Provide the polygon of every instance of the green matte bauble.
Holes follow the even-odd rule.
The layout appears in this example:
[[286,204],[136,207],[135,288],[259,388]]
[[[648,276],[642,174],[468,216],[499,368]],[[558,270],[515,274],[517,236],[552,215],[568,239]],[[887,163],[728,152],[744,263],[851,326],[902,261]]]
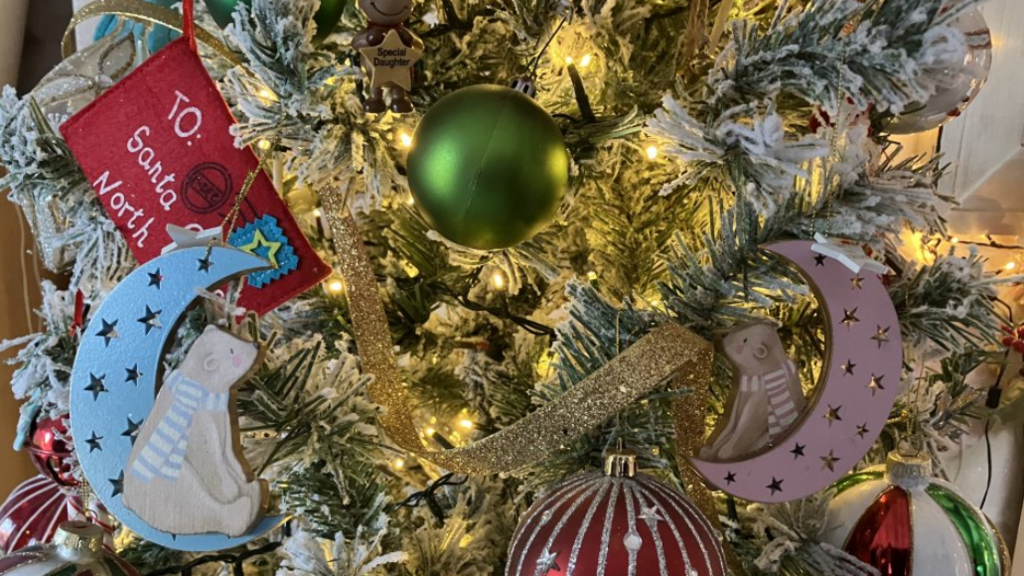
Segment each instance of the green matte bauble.
[[[320,7],[314,17],[317,27],[316,40],[324,40],[338,24],[348,0],[321,0]],[[239,1],[251,5],[251,0],[205,0],[208,10],[216,23],[222,28],[232,22],[234,12]]]
[[443,236],[456,243],[482,250],[506,248],[531,238],[554,219],[568,184],[569,159],[561,131],[548,113],[531,98],[513,89],[494,85],[479,85],[458,90],[437,102],[425,115],[416,130],[407,163],[409,183],[417,205],[428,222]]

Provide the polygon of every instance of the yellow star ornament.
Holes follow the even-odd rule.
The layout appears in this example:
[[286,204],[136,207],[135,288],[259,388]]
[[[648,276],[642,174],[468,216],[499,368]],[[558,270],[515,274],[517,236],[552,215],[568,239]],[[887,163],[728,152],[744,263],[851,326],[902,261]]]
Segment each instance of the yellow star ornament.
[[397,86],[408,91],[412,89],[412,79],[411,68],[423,55],[423,50],[415,44],[411,47],[406,46],[402,41],[398,32],[392,28],[380,45],[358,49],[364,58],[364,62],[371,73],[371,90],[391,85]]
[[[282,245],[282,242],[271,242],[267,240],[263,234],[262,230],[256,230],[253,236],[252,242],[246,245],[238,247],[240,250],[268,260],[275,269],[279,266],[275,256]],[[266,249],[265,255],[258,251],[261,247]]]

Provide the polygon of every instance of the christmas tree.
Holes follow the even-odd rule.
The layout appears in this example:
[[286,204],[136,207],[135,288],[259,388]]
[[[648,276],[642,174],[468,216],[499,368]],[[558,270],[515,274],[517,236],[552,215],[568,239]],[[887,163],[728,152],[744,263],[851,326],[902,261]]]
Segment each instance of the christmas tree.
[[[87,417],[124,421],[122,414],[78,410],[75,397],[114,397],[143,376],[139,368],[102,367],[102,358],[129,330],[98,311],[137,269],[157,288],[173,275],[145,263],[205,247],[207,268],[230,246],[270,262],[271,268],[220,288],[215,281],[175,325],[166,307],[146,306],[139,325],[169,334],[160,372],[181,373],[211,324],[265,349],[236,393],[242,457],[270,487],[269,516],[288,516],[288,523],[229,546],[223,557],[162,544],[126,528],[117,531],[116,550],[144,574],[234,569],[283,576],[571,574],[726,574],[910,574],[908,551],[863,534],[888,534],[883,511],[869,512],[837,542],[831,504],[880,472],[838,478],[890,460],[889,490],[914,492],[933,455],[929,439],[952,435],[984,410],[985,398],[964,381],[981,364],[1002,362],[999,326],[1011,324],[996,299],[996,285],[1016,279],[986,274],[978,254],[952,250],[942,214],[953,200],[940,194],[943,160],[904,156],[890,135],[936,125],[967,104],[979,86],[976,14],[972,0],[448,0],[359,2],[272,0],[185,2],[184,12],[131,0],[105,10],[104,36],[21,98],[8,88],[0,100],[0,185],[29,220],[42,263],[62,280],[42,283],[44,331],[7,343],[18,369],[11,388],[22,403],[18,444],[33,446],[41,428],[63,439]],[[102,93],[123,89],[151,62],[187,51],[194,47],[234,116],[231,151],[252,146],[260,165],[233,179],[215,153],[189,174],[167,172],[176,151],[158,147],[125,108],[108,108],[104,122],[78,120]],[[99,499],[118,521],[123,486],[79,466],[116,440],[76,433],[58,480],[94,510]],[[965,545],[979,575],[1008,570],[992,531],[956,495],[928,486],[928,495],[985,535]],[[116,196],[112,164],[96,173],[88,151],[109,146],[152,177],[148,212]],[[183,151],[210,115],[169,72],[170,119]],[[168,243],[170,193],[195,211],[224,222],[173,237],[177,251],[159,255]],[[666,547],[698,540],[705,527],[725,548],[666,565]],[[599,473],[607,464],[616,487],[638,470],[659,483],[624,491],[621,518]],[[544,499],[568,496],[574,478],[590,471],[589,500],[571,507]],[[145,415],[129,413],[124,450],[133,450]],[[266,180],[288,208],[264,212]],[[858,391],[853,400],[830,403],[829,388]],[[270,297],[290,275],[302,288]],[[804,432],[815,426],[831,435],[827,446]],[[130,125],[128,144],[106,135]],[[292,217],[314,253],[287,228]],[[672,519],[689,509],[689,533]],[[182,27],[187,37],[159,50]],[[167,505],[194,515],[187,500]],[[584,532],[600,546],[583,548]]]

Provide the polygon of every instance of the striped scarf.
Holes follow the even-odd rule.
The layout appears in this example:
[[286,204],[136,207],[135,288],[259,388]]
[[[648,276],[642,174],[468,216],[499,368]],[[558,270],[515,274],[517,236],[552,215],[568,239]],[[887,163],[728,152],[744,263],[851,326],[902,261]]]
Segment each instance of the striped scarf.
[[791,393],[788,381],[796,375],[795,367],[791,361],[787,361],[783,366],[776,370],[760,376],[742,376],[741,381],[741,390],[751,392],[763,388],[767,396],[768,404],[769,441],[773,441],[784,434],[799,415],[795,399]]
[[200,384],[174,371],[168,376],[165,386],[173,397],[172,404],[158,423],[144,446],[132,465],[132,472],[146,483],[156,477],[172,480],[178,479],[184,460],[193,418],[197,410],[218,411],[227,411],[229,399],[229,393],[212,393]]

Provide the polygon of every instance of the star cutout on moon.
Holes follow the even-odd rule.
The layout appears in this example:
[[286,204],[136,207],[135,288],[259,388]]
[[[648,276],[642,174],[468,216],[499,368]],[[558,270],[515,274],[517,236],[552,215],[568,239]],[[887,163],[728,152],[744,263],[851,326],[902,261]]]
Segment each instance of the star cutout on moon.
[[880,376],[877,376],[873,373],[869,382],[867,388],[871,389],[872,395],[874,397],[878,390],[883,390],[885,389],[882,383],[883,378],[884,380],[884,375]]
[[736,473],[732,472],[729,472],[724,479],[728,486],[736,482]]
[[125,383],[131,383],[137,386],[138,385],[138,381],[143,375],[139,370],[137,362],[130,368],[125,368],[126,376]]
[[796,443],[794,448],[789,452],[794,455],[794,460],[795,460],[806,455],[804,453],[806,446],[798,443]]
[[102,450],[101,442],[104,438],[102,436],[98,436],[95,432],[92,432],[91,437],[85,440],[89,446],[90,452],[98,450]]
[[819,254],[814,257],[815,262],[815,266],[824,266],[827,257],[823,254]]
[[100,331],[95,335],[104,338],[106,346],[109,346],[111,340],[120,337],[120,336],[116,328],[118,320],[114,320],[113,322],[109,322],[105,319],[101,319],[102,327]]
[[785,480],[778,479],[773,476],[772,481],[766,488],[770,490],[772,495],[778,492],[782,492],[782,484]]
[[866,435],[870,433],[869,429],[867,427],[866,423],[857,426],[857,430],[856,434],[862,439],[864,439]]
[[278,263],[276,257],[278,252],[282,246],[282,242],[272,242],[267,240],[261,230],[257,229],[254,233],[252,242],[243,246],[239,246],[239,249],[269,261],[274,268],[278,268]]
[[404,44],[399,33],[393,28],[386,36],[383,42],[378,45],[359,49],[365,63],[371,74],[370,85],[374,89],[392,85],[400,87],[408,91],[412,89],[412,66],[423,57],[423,50],[416,45],[409,47]]
[[840,366],[844,373],[844,377],[846,375],[854,375],[854,369],[857,365],[852,362],[852,359],[848,359],[846,363]]
[[114,492],[110,495],[115,496],[125,491],[125,473],[123,470],[118,476],[118,478],[112,478],[105,481],[110,483],[114,488]]
[[212,260],[209,254],[198,260],[198,271],[203,272],[209,272],[214,264]]
[[840,411],[843,407],[841,406],[834,407],[830,404],[826,413],[824,417],[829,423],[830,427],[834,421],[843,421],[840,415]]
[[876,333],[871,339],[876,341],[880,350],[883,344],[889,342],[889,338],[888,334],[891,327],[887,327],[883,328],[879,325],[877,329]]
[[90,384],[84,389],[92,393],[94,401],[98,399],[99,395],[108,391],[104,384],[105,375],[97,376],[94,374],[90,374]]
[[841,322],[847,326],[848,328],[852,328],[853,325],[859,322],[859,320],[856,315],[858,311],[856,307],[850,310],[844,308],[844,317]]
[[823,470],[826,469],[833,472],[835,471],[834,464],[840,460],[839,458],[834,456],[834,450],[830,450],[829,454],[826,456],[821,456],[820,458],[823,463]]
[[162,328],[162,324],[160,322],[159,317],[162,311],[160,310],[153,311],[149,305],[145,305],[145,315],[137,320],[145,326],[145,334],[148,335],[152,329],[157,329]]
[[862,290],[863,286],[864,278],[858,274],[851,279],[852,288],[855,290]]
[[129,416],[127,419],[126,429],[122,432],[121,436],[129,438],[133,446],[141,429],[142,421],[135,422]]
[[148,287],[155,287],[159,290],[161,286],[164,279],[159,268],[158,268],[153,272],[147,273],[149,278]]

